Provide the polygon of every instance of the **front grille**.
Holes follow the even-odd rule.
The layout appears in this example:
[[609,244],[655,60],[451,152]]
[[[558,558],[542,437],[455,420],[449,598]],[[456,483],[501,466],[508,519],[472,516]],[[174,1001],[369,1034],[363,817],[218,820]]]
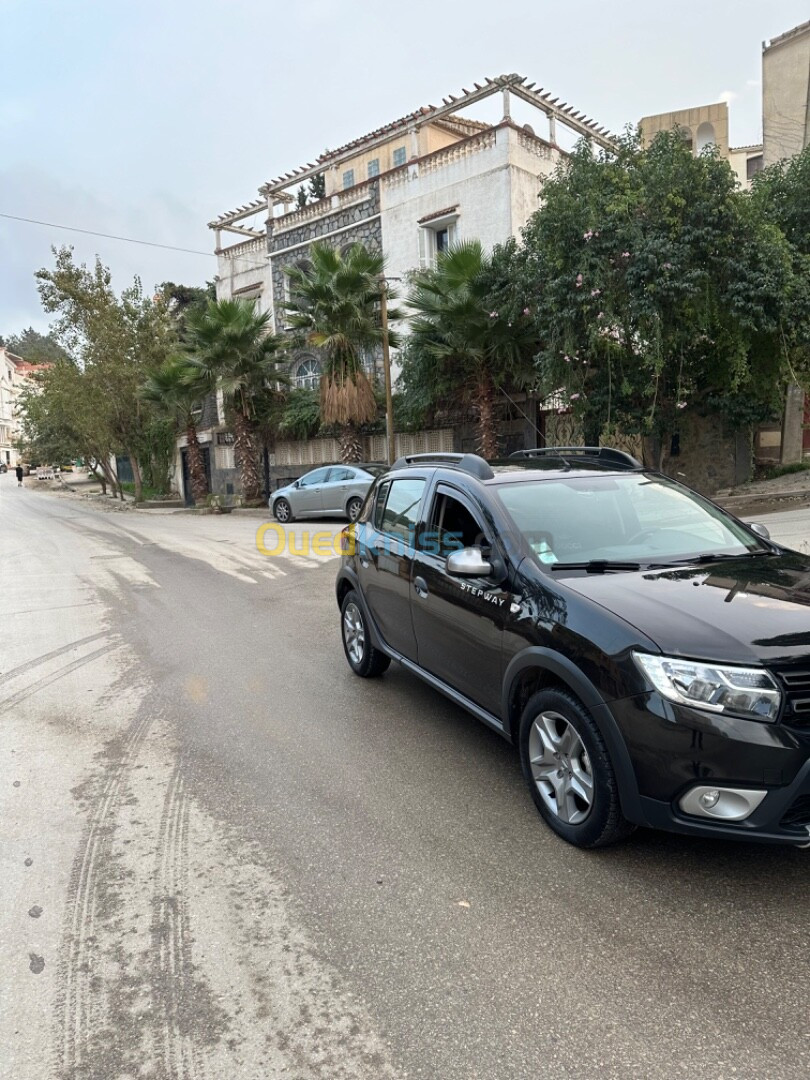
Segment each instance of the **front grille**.
[[796,828],[810,826],[810,795],[805,794],[798,797],[793,802],[783,816],[780,823],[782,827],[789,828]]
[[810,728],[810,667],[805,663],[801,665],[790,666],[780,669],[774,667],[773,672],[785,692],[786,705],[783,722],[791,726],[805,728]]

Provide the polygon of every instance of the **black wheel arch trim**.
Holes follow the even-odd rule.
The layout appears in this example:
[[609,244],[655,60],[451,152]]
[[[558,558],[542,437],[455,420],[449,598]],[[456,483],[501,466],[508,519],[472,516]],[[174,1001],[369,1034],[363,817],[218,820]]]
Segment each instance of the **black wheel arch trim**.
[[575,695],[589,710],[606,743],[616,774],[622,811],[626,818],[636,824],[647,824],[635,774],[627,746],[610,708],[594,685],[572,661],[560,654],[540,646],[529,646],[510,660],[504,676],[502,694],[502,717],[507,731],[511,733],[513,742],[517,741],[510,714],[510,705],[515,680],[528,669],[539,669],[549,672]]
[[389,655],[394,655],[385,643],[378,630],[375,622],[368,607],[356,574],[353,570],[347,567],[342,567],[337,577],[335,588],[338,607],[342,608],[342,598],[347,586],[355,592],[364,617],[371,641],[372,646]]

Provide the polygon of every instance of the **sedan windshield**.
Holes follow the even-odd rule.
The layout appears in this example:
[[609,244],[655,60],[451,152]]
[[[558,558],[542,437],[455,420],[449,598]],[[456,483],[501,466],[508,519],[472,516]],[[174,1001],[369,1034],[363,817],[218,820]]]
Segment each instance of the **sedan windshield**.
[[500,484],[497,493],[515,525],[541,564],[547,565],[602,563],[677,563],[714,555],[748,555],[769,550],[736,521],[696,494],[667,479],[637,473],[625,475],[582,475]]

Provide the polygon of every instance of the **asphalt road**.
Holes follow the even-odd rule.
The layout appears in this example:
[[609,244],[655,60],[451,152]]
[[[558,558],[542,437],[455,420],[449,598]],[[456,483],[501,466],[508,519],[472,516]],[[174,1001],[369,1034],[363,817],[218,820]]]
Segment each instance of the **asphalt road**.
[[251,1078],[498,1080],[544,1077],[803,1078],[810,1074],[807,931],[810,920],[810,853],[696,841],[642,831],[623,847],[590,854],[570,848],[543,827],[523,786],[516,757],[500,738],[395,667],[376,682],[355,679],[342,656],[333,588],[336,561],[325,556],[261,555],[255,547],[256,518],[100,512],[77,497],[22,491],[0,476],[0,823],[0,1076],[22,1080],[245,1080]]

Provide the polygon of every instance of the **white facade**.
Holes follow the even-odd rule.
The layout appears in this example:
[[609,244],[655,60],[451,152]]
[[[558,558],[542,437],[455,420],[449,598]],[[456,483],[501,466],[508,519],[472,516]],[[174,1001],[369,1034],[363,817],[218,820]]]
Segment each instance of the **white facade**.
[[218,252],[218,273],[216,283],[217,300],[241,297],[256,301],[258,309],[262,311],[271,310],[271,298],[270,273],[266,239],[262,238],[250,239]]
[[487,251],[517,233],[537,207],[542,179],[552,171],[560,153],[546,142],[506,122],[460,144],[439,151],[405,169],[393,173],[381,180],[380,205],[383,247],[388,275],[402,277],[415,268],[426,266],[436,257],[437,234],[446,232],[450,243],[478,238]]
[[17,395],[21,381],[18,377],[15,360],[20,360],[4,348],[0,347],[0,461],[11,468],[17,465],[20,456],[14,446],[18,434],[19,424],[15,414]]

